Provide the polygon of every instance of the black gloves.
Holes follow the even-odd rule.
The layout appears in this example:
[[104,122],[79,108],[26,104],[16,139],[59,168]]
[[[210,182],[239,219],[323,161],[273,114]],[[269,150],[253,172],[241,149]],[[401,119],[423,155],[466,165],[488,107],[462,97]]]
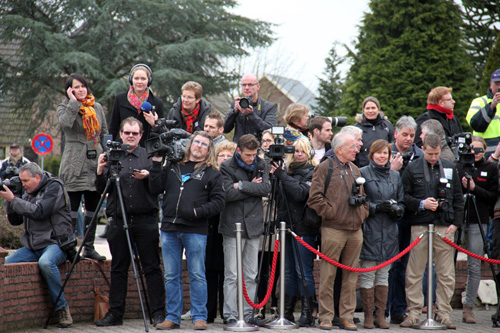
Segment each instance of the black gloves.
[[390,201],[386,200],[381,202],[376,205],[376,212],[382,212],[389,213],[391,210],[391,205],[392,205]]

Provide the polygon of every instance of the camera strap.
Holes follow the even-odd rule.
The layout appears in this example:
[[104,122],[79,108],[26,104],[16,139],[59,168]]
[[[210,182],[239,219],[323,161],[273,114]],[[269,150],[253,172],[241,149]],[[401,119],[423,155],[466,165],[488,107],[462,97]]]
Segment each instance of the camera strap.
[[[426,193],[426,197],[434,197],[430,195],[429,195],[428,191],[429,187],[425,185],[428,184],[430,184],[431,179],[430,178],[431,171],[430,171],[427,160],[424,157],[423,160],[423,166],[424,176],[426,184],[424,184],[425,191]],[[439,167],[440,177],[445,178],[445,175],[443,167],[441,158],[439,158],[438,163],[439,163]]]
[[[335,154],[331,156],[335,159],[335,160],[339,168],[341,178],[343,179],[344,183],[348,193],[351,193],[351,191],[348,186],[345,178],[348,173],[349,175],[349,172],[348,172],[342,168],[342,164],[338,159]],[[350,170],[351,170],[350,174],[353,179],[354,183],[355,181],[355,177],[354,179],[353,172],[351,166],[348,161],[348,165]]]

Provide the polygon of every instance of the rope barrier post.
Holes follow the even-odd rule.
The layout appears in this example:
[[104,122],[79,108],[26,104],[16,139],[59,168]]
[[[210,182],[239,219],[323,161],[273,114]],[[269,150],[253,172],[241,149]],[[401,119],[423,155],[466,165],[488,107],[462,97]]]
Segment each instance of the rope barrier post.
[[254,325],[249,324],[245,322],[244,317],[243,279],[242,260],[242,238],[241,240],[242,227],[241,223],[235,223],[236,229],[236,246],[237,274],[237,299],[238,315],[238,319],[236,323],[225,325],[224,328],[225,331],[231,331],[242,332],[257,331],[258,327]]
[[286,226],[286,222],[280,222],[280,231],[279,235],[280,245],[280,299],[280,304],[279,317],[266,324],[265,323],[265,327],[273,329],[295,329],[299,327],[295,323],[291,322],[284,317],[285,309],[285,246]]
[[433,319],[432,303],[433,287],[432,283],[433,261],[433,248],[434,228],[434,224],[429,224],[428,227],[428,272],[427,294],[428,306],[427,319],[421,323],[414,325],[413,324],[413,328],[427,330],[447,329],[446,326]]

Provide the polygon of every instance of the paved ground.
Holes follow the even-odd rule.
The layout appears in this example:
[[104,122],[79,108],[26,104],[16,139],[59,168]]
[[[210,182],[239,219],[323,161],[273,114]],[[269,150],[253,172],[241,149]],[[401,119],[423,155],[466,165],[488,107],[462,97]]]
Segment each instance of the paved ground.
[[[475,309],[475,313],[478,323],[473,325],[467,324],[461,322],[461,310],[454,310],[452,317],[453,322],[458,326],[456,332],[480,333],[489,332],[500,332],[500,328],[492,328],[491,316],[497,309],[492,307],[488,310]],[[75,323],[71,328],[63,330],[65,332],[78,332],[85,333],[108,332],[145,332],[144,321],[141,319],[124,320],[124,325],[120,326],[100,328],[89,322],[81,323]],[[48,329],[38,328],[28,330],[16,331],[14,333],[27,332],[37,332],[41,333],[48,332],[62,332],[61,329],[51,326]],[[189,321],[182,321],[181,328],[174,332],[193,332],[193,324]],[[224,331],[224,326],[219,318],[214,324],[209,324],[208,331]],[[404,332],[409,332],[413,329],[404,329],[395,324],[391,324],[391,331]],[[300,328],[300,331],[319,332],[325,332],[317,328]],[[275,329],[259,328],[260,331],[267,332],[283,332],[283,329]],[[368,332],[387,332],[387,330],[377,329],[373,329]],[[149,330],[152,332],[158,331],[148,323]],[[356,313],[356,317],[362,319],[362,313]],[[358,329],[363,331],[362,325],[358,323]],[[294,316],[298,318],[298,312]],[[421,319],[427,319],[423,315]]]

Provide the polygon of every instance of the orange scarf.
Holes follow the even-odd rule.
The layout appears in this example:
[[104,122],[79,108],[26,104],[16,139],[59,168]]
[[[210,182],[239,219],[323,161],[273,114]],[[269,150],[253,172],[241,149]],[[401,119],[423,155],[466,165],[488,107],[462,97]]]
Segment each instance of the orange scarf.
[[95,101],[95,96],[88,94],[82,103],[81,108],[80,106],[79,112],[82,116],[83,125],[87,140],[94,139],[94,146],[97,147],[97,139],[100,135],[100,125],[98,119],[97,119],[95,110],[93,106]]

